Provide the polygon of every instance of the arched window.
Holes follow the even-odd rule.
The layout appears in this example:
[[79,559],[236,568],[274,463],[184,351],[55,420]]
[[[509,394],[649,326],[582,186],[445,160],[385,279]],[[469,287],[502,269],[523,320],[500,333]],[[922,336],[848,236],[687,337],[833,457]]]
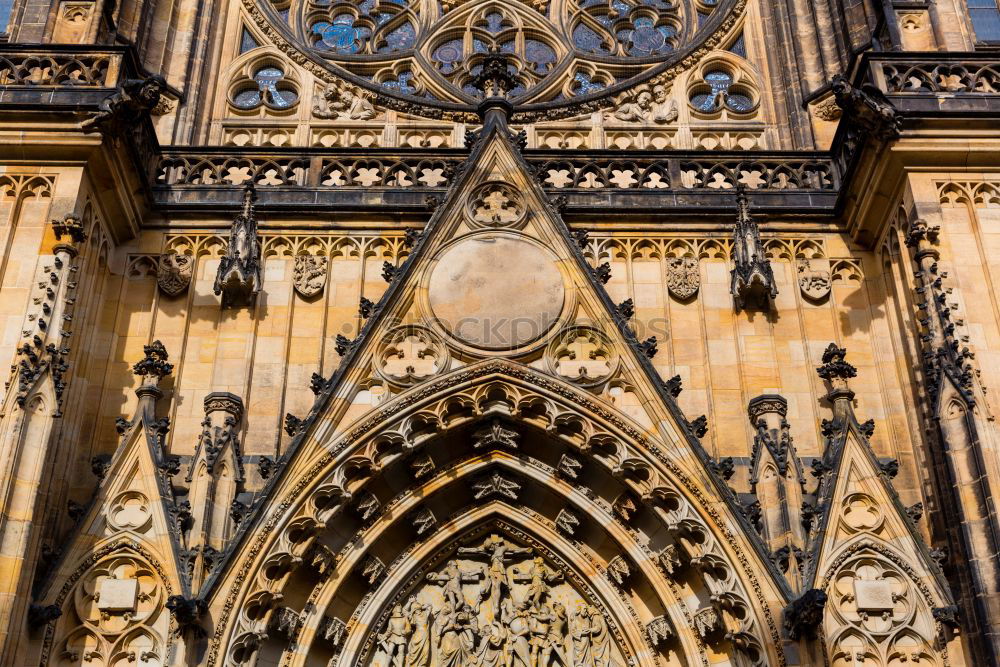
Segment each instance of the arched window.
[[967,0],[969,12],[977,42],[984,43],[1000,43],[1000,7],[998,7],[998,0]]
[[0,41],[5,42],[9,40],[9,23],[13,7],[13,0],[0,0]]

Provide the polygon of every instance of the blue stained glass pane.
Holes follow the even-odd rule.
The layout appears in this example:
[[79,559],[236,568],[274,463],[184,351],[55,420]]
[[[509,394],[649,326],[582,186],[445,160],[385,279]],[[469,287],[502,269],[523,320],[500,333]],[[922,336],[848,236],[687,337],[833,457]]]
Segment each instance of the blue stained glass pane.
[[512,41],[508,41],[500,44],[500,51],[507,53],[514,53],[515,43]]
[[736,112],[745,112],[750,111],[753,107],[753,102],[751,98],[745,95],[736,93],[728,93],[725,99],[727,107]]
[[486,16],[487,26],[486,28],[490,33],[495,34],[499,33],[503,28],[503,17],[500,13],[492,12]]
[[548,72],[556,62],[556,54],[548,45],[536,40],[528,39],[525,43],[525,59],[530,66],[538,73]]
[[370,29],[363,27],[354,27],[352,15],[343,14],[335,17],[333,23],[319,22],[312,26],[312,31],[319,36],[321,43],[317,45],[342,53],[358,53],[362,48],[363,43],[370,35]]
[[699,93],[692,96],[691,101],[692,105],[697,109],[704,112],[710,112],[715,110],[715,96],[707,93]]
[[729,51],[733,53],[742,57],[746,57],[746,49],[744,37],[742,33],[740,34],[731,46],[730,45]]
[[288,23],[289,18],[290,14],[290,8],[285,8],[278,11],[279,16],[282,18],[285,23]]
[[705,80],[712,88],[713,92],[719,92],[727,90],[732,82],[732,77],[726,72],[717,70],[706,73]]
[[416,32],[414,26],[408,22],[401,25],[389,33],[386,38],[387,44],[377,49],[380,53],[403,50],[412,47],[416,37]]
[[577,94],[584,95],[604,89],[606,86],[601,83],[592,81],[589,75],[579,72],[574,75],[574,90]]
[[484,42],[478,39],[473,39],[473,51],[477,53],[485,53],[489,51],[488,45]]
[[259,47],[259,45],[250,32],[244,27],[241,38],[240,54],[246,53],[254,49]]
[[416,92],[416,88],[409,84],[414,75],[409,71],[404,71],[399,74],[395,80],[387,80],[382,83],[382,87],[404,94],[413,94]]
[[432,59],[439,64],[439,70],[446,75],[454,72],[456,65],[463,60],[463,44],[461,39],[454,39],[440,45],[432,54]]
[[233,101],[234,106],[243,109],[252,109],[260,105],[261,101],[261,94],[259,90],[249,89],[241,91],[234,96]]
[[389,13],[380,13],[377,18],[377,25],[381,26],[388,22],[392,17],[393,15]]
[[605,48],[603,39],[593,30],[585,25],[581,24],[574,27],[573,36],[574,45],[582,50],[597,53],[606,54],[611,53]]
[[371,14],[372,10],[374,9],[376,4],[376,0],[365,0],[359,4],[359,10],[363,13],[367,15]]
[[968,0],[969,13],[977,41],[984,42],[1000,42],[1000,12],[996,0]]
[[298,99],[296,94],[290,90],[286,90],[278,89],[274,84],[269,87],[269,95],[272,106],[283,109],[288,108],[294,105]]
[[612,4],[612,8],[620,14],[625,15],[631,10],[630,6],[624,2],[620,0],[615,0]]
[[0,0],[0,33],[5,34],[8,32],[8,26],[13,6],[13,0]]

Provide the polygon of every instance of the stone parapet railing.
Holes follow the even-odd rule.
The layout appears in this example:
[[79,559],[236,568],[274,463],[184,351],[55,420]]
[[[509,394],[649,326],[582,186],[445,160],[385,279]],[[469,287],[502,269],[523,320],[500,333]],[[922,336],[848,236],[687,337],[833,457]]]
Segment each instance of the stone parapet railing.
[[137,71],[128,47],[105,47],[97,46],[0,44],[0,105],[43,106],[54,110],[61,106],[84,107],[97,104],[116,90],[128,73]]
[[883,92],[901,112],[912,114],[943,112],[951,113],[972,112],[1000,112],[1000,52],[872,52],[864,57],[858,74]]
[[[257,185],[262,205],[316,205],[399,206],[405,209],[425,209],[427,195],[439,196],[451,183],[469,152],[463,149],[270,149],[165,147],[152,175],[154,197],[163,205],[196,206],[206,191],[220,192],[214,202],[236,203],[238,190],[248,181]],[[524,154],[541,186],[554,195],[565,195],[568,207],[598,206],[613,193],[633,192],[633,204],[640,209],[685,206],[729,209],[736,186],[742,184],[768,201],[766,194],[799,194],[788,206],[831,206],[841,183],[836,166],[825,153],[739,152],[663,152],[585,151],[576,156],[569,151],[527,150]]]

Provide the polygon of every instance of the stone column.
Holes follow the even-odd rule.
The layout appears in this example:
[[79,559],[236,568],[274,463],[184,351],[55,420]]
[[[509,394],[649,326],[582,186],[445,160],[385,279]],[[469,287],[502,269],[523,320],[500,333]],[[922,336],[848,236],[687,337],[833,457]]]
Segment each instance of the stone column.
[[962,596],[967,627],[974,626],[980,635],[981,660],[996,664],[1000,662],[1000,523],[997,516],[995,491],[1000,487],[1000,480],[990,475],[989,442],[994,426],[984,418],[977,404],[984,403],[984,394],[970,361],[972,355],[954,335],[953,307],[948,300],[949,289],[943,284],[948,275],[938,269],[939,253],[935,246],[939,228],[917,219],[908,230],[906,244],[913,252],[918,299],[918,338],[922,343],[924,389],[926,393],[927,415],[946,467],[948,479],[943,481],[951,488],[956,511],[954,531],[959,540],[957,558],[971,589]]

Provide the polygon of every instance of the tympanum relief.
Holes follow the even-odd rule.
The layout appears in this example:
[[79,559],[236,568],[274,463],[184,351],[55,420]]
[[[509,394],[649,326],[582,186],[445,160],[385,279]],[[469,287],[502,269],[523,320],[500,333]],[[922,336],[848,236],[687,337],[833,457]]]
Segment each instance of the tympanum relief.
[[569,667],[617,667],[625,664],[602,612],[571,586],[566,575],[533,548],[523,547],[496,533],[458,548],[438,569],[429,573],[404,602],[397,601],[376,635],[376,651],[370,664],[381,667],[547,667],[554,664]]

